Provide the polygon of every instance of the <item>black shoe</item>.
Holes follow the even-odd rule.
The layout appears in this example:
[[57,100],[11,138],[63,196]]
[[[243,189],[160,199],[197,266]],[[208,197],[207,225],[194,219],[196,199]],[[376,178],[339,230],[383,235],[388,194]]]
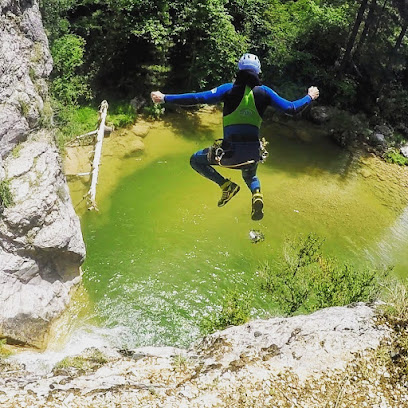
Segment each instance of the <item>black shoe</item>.
[[222,192],[222,196],[220,200],[218,202],[218,206],[221,207],[228,203],[235,195],[239,192],[240,188],[238,185],[229,180],[221,186]]
[[259,192],[253,194],[252,199],[252,212],[251,216],[252,220],[257,221],[262,219],[264,215],[263,210],[263,205],[264,207],[263,200],[263,194]]

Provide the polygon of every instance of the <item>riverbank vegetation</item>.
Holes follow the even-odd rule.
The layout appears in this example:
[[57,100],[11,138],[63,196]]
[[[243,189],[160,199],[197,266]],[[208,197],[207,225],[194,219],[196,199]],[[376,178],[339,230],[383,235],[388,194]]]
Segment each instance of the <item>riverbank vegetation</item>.
[[[337,306],[344,306],[357,302],[371,302],[382,299],[390,300],[390,305],[386,310],[387,315],[408,321],[408,286],[399,280],[390,278],[391,267],[376,268],[372,267],[358,268],[348,263],[342,263],[336,259],[325,255],[323,249],[324,240],[314,234],[287,240],[282,250],[282,254],[278,260],[263,263],[256,274],[259,288],[268,294],[270,301],[276,305],[276,311],[277,315],[291,316],[301,313],[309,313],[323,308]],[[253,297],[250,293],[240,291],[236,288],[227,292],[223,299],[220,307],[204,318],[201,324],[201,330],[204,334],[224,329],[229,326],[242,324],[250,320],[250,314],[252,307],[251,301]],[[393,292],[392,287],[399,294],[398,299],[391,299],[389,294]]]
[[[98,113],[99,107],[95,104],[81,106],[73,104],[64,105],[55,101],[55,116],[59,127],[57,132],[56,139],[57,144],[62,152],[66,144],[77,136],[87,133],[98,128]],[[110,103],[106,122],[108,127],[117,128],[125,127],[135,122],[137,114],[134,108],[129,103],[117,102]]]
[[150,90],[161,89],[165,92],[196,91],[211,88],[232,79],[236,70],[236,62],[242,52],[249,51],[258,54],[262,62],[262,76],[264,81],[288,99],[294,99],[303,94],[307,86],[314,84],[321,89],[320,104],[335,106],[351,112],[364,114],[372,127],[386,123],[404,138],[408,138],[408,126],[406,122],[408,73],[407,67],[408,43],[405,35],[408,27],[408,5],[402,0],[302,0],[294,1],[272,0],[212,0],[207,2],[175,0],[170,1],[98,0],[41,0],[40,4],[54,59],[52,90],[55,99],[64,106],[74,106],[104,99],[129,100],[137,95],[148,102]]

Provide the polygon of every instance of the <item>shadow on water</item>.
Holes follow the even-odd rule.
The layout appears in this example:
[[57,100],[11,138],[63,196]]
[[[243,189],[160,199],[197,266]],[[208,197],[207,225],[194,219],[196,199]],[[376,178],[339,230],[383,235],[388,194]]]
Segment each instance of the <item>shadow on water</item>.
[[[261,130],[261,134],[268,142],[269,157],[263,166],[274,170],[285,172],[293,178],[301,174],[318,175],[322,172],[327,172],[338,175],[340,180],[345,181],[356,172],[359,166],[359,155],[364,153],[351,152],[337,145],[321,127],[298,118],[292,119],[278,118],[265,121]],[[202,110],[180,108],[164,118],[165,125],[183,138],[197,142],[203,148],[210,146],[215,139],[222,138],[222,111],[217,107],[208,107]]]
[[207,106],[206,108],[198,110],[194,108],[184,108],[178,107],[176,112],[166,115],[163,119],[165,126],[169,128],[177,134],[188,140],[196,142],[204,142],[203,148],[211,145],[214,139],[222,138],[222,112],[217,106]]
[[332,141],[325,131],[318,127],[307,122],[298,122],[296,124],[283,124],[274,122],[272,123],[267,123],[261,133],[269,143],[268,148],[269,152],[269,156],[265,166],[276,171],[283,171],[293,177],[306,173],[312,176],[314,175],[319,176],[322,172],[326,172],[339,175],[343,179],[347,179],[349,175],[355,171],[358,164],[358,157],[348,151],[341,148]]

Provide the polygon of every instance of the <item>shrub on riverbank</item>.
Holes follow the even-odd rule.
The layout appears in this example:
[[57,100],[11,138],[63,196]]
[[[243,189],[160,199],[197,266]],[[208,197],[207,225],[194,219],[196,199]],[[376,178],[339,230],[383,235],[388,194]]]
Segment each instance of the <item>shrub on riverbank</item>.
[[325,256],[322,251],[323,240],[314,234],[310,234],[305,237],[287,241],[283,250],[283,254],[279,260],[271,263],[264,263],[259,272],[261,280],[261,288],[267,291],[278,306],[278,310],[286,315],[292,315],[298,312],[311,312],[322,308],[334,306],[343,306],[356,302],[369,302],[375,300],[379,295],[382,283],[389,273],[389,269],[359,269],[349,263],[340,263],[337,259]]
[[408,158],[405,157],[397,151],[395,150],[389,150],[384,156],[384,160],[389,163],[392,163],[397,164],[401,166],[408,165]]
[[[322,248],[324,240],[312,233],[305,237],[301,236],[296,239],[287,240],[284,246],[282,256],[276,261],[264,262],[258,272],[260,287],[270,295],[272,301],[276,304],[277,312],[288,316],[300,313],[311,312],[321,309],[334,306],[343,306],[358,302],[370,302],[379,298],[389,275],[391,268],[358,268],[348,263],[341,263],[337,259],[324,255]],[[199,326],[203,334],[211,333],[217,330],[222,330],[231,325],[239,325],[249,321],[252,297],[246,292],[242,293],[236,288],[227,292],[219,309],[205,317]]]
[[247,292],[240,292],[238,288],[228,290],[223,298],[222,303],[219,309],[205,317],[200,323],[200,331],[204,334],[208,334],[218,330],[222,330],[229,326],[237,326],[245,323],[249,321],[250,317],[252,299],[252,295]]

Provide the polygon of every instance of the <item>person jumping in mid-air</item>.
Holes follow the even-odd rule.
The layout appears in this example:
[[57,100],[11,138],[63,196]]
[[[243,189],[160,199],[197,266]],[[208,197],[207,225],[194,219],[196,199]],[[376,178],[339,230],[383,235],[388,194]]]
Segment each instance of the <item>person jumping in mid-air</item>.
[[192,155],[190,162],[191,166],[200,174],[218,184],[223,192],[218,204],[219,208],[223,206],[241,189],[237,184],[219,174],[212,166],[217,165],[241,170],[243,179],[252,193],[252,220],[259,220],[263,218],[263,196],[261,192],[260,183],[256,174],[258,163],[261,159],[261,145],[259,134],[263,115],[267,107],[271,106],[288,114],[295,114],[303,109],[319,96],[319,89],[313,86],[308,89],[308,94],[302,98],[292,102],[282,98],[270,88],[262,84],[258,76],[262,67],[257,56],[246,53],[240,59],[238,63],[239,70],[234,83],[227,83],[211,90],[197,93],[175,94],[164,94],[159,91],[152,92],[151,97],[154,103],[173,103],[181,105],[208,104],[224,103],[223,110],[223,136],[222,143],[199,151]]

